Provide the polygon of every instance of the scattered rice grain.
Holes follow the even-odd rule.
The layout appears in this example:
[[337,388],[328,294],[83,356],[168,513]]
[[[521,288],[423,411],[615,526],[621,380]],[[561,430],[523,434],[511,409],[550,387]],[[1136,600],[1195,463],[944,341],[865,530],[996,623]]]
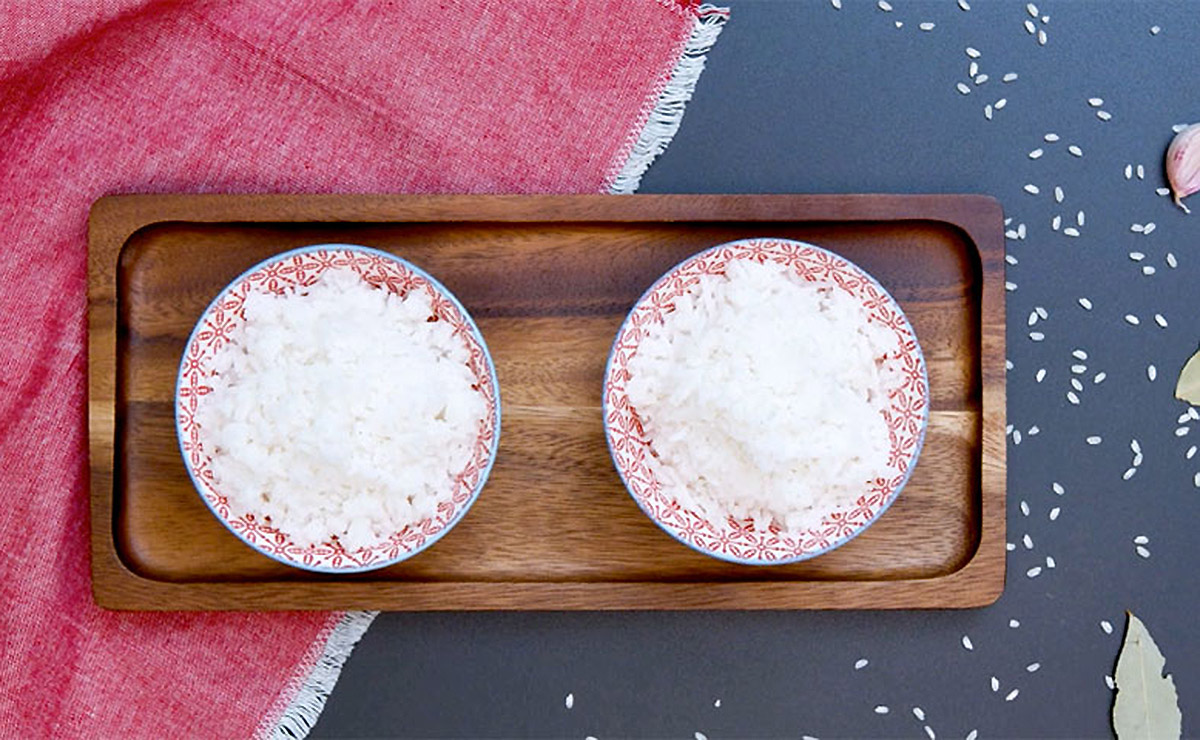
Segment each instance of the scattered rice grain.
[[1044,379],[1046,374],[1046,370],[1044,368],[1040,368],[1035,375],[1035,379],[1037,383],[1041,383]]
[[1130,314],[1126,314],[1123,319],[1128,323],[1135,326],[1139,325],[1140,321],[1136,315]]
[[1070,381],[1071,386],[1078,392],[1083,392],[1083,387],[1081,382],[1076,378],[1071,378]]
[[919,24],[919,29],[926,32],[931,31],[936,27],[936,24],[932,22],[924,22]]
[[994,692],[998,691],[1000,687],[1000,683],[997,677],[993,676],[990,679],[991,690]]
[[1160,196],[1169,196],[1171,192],[1169,188],[1163,187],[1159,187],[1161,188],[1156,188],[1155,193]]
[[984,115],[987,120],[992,120],[993,116],[993,109],[991,104],[987,104],[984,108]]
[[956,84],[956,88],[961,94],[966,95],[970,93],[970,87],[961,81]]
[[1038,17],[1039,13],[1038,9],[1036,5],[1032,3],[1027,3],[1026,8],[1027,12],[1034,18]]
[[1113,634],[1113,627],[1111,623],[1107,620],[1101,620],[1099,623],[1100,628],[1107,634]]
[[977,59],[981,57],[981,53],[973,47],[969,46],[965,48],[965,52],[967,56],[973,59]]
[[1061,215],[1056,215],[1051,219],[1051,224],[1052,230],[1056,231],[1060,230],[1062,218]]
[[1106,686],[1111,690],[1115,690],[1116,686],[1114,680],[1112,676],[1106,674],[1104,678]]
[[1061,484],[1057,482],[1052,482],[1052,489],[1054,493],[1061,496],[1065,493],[1065,489]]
[[1079,348],[1077,348],[1072,351],[1072,356],[1080,360],[1088,360],[1088,355],[1086,351]]
[[1168,324],[1167,320],[1160,313],[1156,313],[1154,319],[1157,324],[1162,328],[1167,328]]
[[1103,110],[1098,110],[1095,114],[1097,118],[1101,120],[1106,122],[1112,120],[1112,114],[1107,111]]
[[1013,435],[1013,441],[1014,445],[1020,445],[1022,437],[1020,430],[1014,430]]
[[1076,222],[1079,227],[1083,227],[1085,224],[1085,212],[1081,210],[1077,212],[1076,218]]
[[1042,148],[1038,148],[1030,151],[1028,155],[1030,159],[1037,159],[1044,155],[1044,151]]
[[968,11],[972,8],[967,0],[958,0],[957,3],[961,10]]
[[[994,106],[995,110],[1001,110],[1006,106],[1007,102],[1007,98],[1001,98],[995,102]],[[986,77],[986,75],[981,75],[981,77]]]
[[1156,228],[1156,224],[1154,222],[1150,222],[1145,225],[1142,233],[1145,235],[1151,234]]
[[1150,551],[1145,547],[1139,544],[1135,549],[1137,554],[1144,559],[1148,559],[1151,555]]
[[1034,24],[1031,20],[1026,19],[1023,24],[1027,32],[1032,35],[1036,33],[1036,28]]
[[1068,152],[1074,156],[1079,157],[1083,157],[1083,151],[1079,146],[1075,145],[1070,145],[1068,148]]
[[1039,29],[1037,33],[1037,40],[1039,45],[1044,45],[1048,42],[1048,37],[1044,29]]
[[1044,134],[1044,141],[1052,143],[1060,140],[1060,136],[1053,132]]
[[973,650],[973,644],[968,635],[963,635],[961,642],[963,647],[967,650]]
[[1061,511],[1060,507],[1055,506],[1051,509],[1049,513],[1049,521],[1055,521],[1059,516]]
[[867,658],[860,658],[855,662],[854,667],[855,670],[860,670],[870,664]]
[[1077,237],[1081,234],[1078,229],[1074,227],[1068,227],[1063,229],[1063,234],[1072,237]]
[[1035,566],[1027,570],[1026,575],[1030,578],[1037,578],[1041,573],[1043,569],[1039,566]]
[[879,705],[874,708],[874,712],[877,714],[884,715],[889,713],[890,711],[889,707],[885,705]]
[[1088,99],[1088,104],[1092,107],[1098,107],[1103,105],[1103,99],[1098,97],[1093,97]]
[[916,706],[912,708],[913,715],[920,721],[925,721],[926,716],[923,710],[918,706]]
[[1084,374],[1087,370],[1087,366],[1080,364],[1076,364],[1071,366],[1071,372],[1075,374]]
[[1135,223],[1130,226],[1130,231],[1136,233],[1143,233],[1145,229],[1144,225],[1139,223]]
[[1020,621],[1014,618],[1009,620],[1008,626],[1012,629],[1016,629],[1020,627]]
[[1029,664],[1025,667],[1026,671],[1030,673],[1034,673],[1040,669],[1040,663],[1034,662]]
[[1148,379],[1152,382],[1156,380],[1157,374],[1157,370],[1155,365],[1151,364],[1147,366],[1146,372]]
[[923,729],[929,740],[936,740],[936,735],[933,729],[928,725],[924,725]]
[[1073,405],[1079,405],[1080,403],[1079,397],[1077,395],[1074,391],[1068,391],[1066,395],[1069,402]]
[[1186,436],[1190,430],[1190,427],[1185,426],[1181,426],[1176,428],[1175,432],[1175,436],[1180,437]]
[[1051,556],[1047,555],[1045,560],[1047,569],[1052,569],[1056,568],[1056,563],[1055,559]]
[[1094,446],[1102,443],[1102,437],[1095,435],[1093,435],[1086,438],[1087,444]]
[[1082,297],[1078,299],[1079,305],[1086,310],[1091,310],[1093,306],[1092,302],[1086,297]]
[[1034,331],[1029,333],[1029,336],[1032,341],[1039,342],[1045,340],[1045,335],[1041,332]]
[[1193,445],[1188,450],[1185,455],[1185,459],[1191,460],[1197,452],[1197,446]]
[[1151,35],[1158,35],[1161,30],[1161,26],[1155,25],[1150,27],[1149,31]]
[[1040,433],[1040,429],[1037,425],[1033,425],[1028,429],[1027,434],[1030,436],[1034,436]]
[[1133,538],[1133,543],[1136,544],[1144,545],[1149,543],[1149,538],[1144,535],[1138,535]]
[[1137,176],[1139,180],[1144,180],[1145,176],[1145,170],[1143,164],[1137,164]]
[[1034,549],[1034,544],[1030,535],[1027,533],[1022,536],[1022,543],[1028,551]]
[[1131,180],[1133,176],[1133,168],[1132,164],[1126,164],[1124,171],[1124,176],[1126,180]]
[[1099,384],[1103,382],[1106,378],[1106,372],[1102,371],[1095,376],[1093,380],[1094,384]]
[[1013,689],[1005,698],[1005,702],[1010,702],[1016,699],[1019,694],[1019,689]]
[[1177,261],[1173,253],[1168,252],[1166,256],[1166,264],[1173,269],[1177,267]]
[[1019,76],[1014,72],[1003,74],[1002,81],[1006,83],[1010,83],[1017,80]]
[[566,708],[569,709],[573,708],[574,702],[574,697],[573,693],[568,693],[565,698],[564,703]]
[[1124,472],[1123,476],[1123,480],[1127,481],[1131,479],[1137,471],[1135,467],[1130,467]]
[[885,12],[889,12],[893,10],[892,5],[886,0],[878,0],[877,5],[880,10]]

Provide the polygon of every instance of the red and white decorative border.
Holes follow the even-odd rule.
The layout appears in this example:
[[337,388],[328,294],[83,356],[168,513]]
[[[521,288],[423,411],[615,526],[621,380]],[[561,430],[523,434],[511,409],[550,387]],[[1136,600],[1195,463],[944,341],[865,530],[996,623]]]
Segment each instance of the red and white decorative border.
[[[203,499],[218,518],[243,541],[270,557],[305,569],[337,572],[360,571],[392,564],[432,543],[460,518],[478,493],[491,467],[499,431],[498,394],[490,357],[478,333],[463,309],[443,288],[414,266],[384,252],[345,245],[290,251],[269,260],[236,280],[213,302],[199,320],[184,350],[175,397],[176,427],[186,467]],[[351,268],[371,285],[402,296],[415,289],[429,295],[437,320],[449,322],[469,352],[469,365],[487,408],[470,460],[454,477],[455,485],[438,504],[436,515],[396,532],[375,546],[348,551],[336,539],[309,546],[298,546],[290,536],[248,512],[232,510],[229,499],[214,482],[210,455],[205,449],[203,435],[195,419],[199,398],[211,392],[212,360],[244,320],[244,301],[250,293],[280,293],[315,283],[323,272],[332,268]]]
[[[890,505],[908,478],[922,445],[929,414],[929,390],[925,362],[912,328],[897,303],[873,278],[844,258],[812,245],[781,239],[754,239],[718,246],[694,256],[663,276],[633,307],[614,343],[604,382],[605,429],[613,460],[631,495],[652,519],[677,539],[701,551],[723,559],[750,564],[776,564],[806,559],[830,550],[862,531]],[[898,356],[887,359],[899,369],[902,380],[891,394],[889,407],[885,412],[891,443],[887,477],[868,482],[853,506],[828,514],[818,526],[802,532],[782,532],[777,525],[730,518],[715,524],[666,495],[656,472],[657,462],[640,420],[627,395],[628,366],[649,326],[663,324],[664,316],[674,310],[674,302],[698,282],[701,275],[723,274],[728,263],[738,260],[787,264],[804,280],[831,285],[861,300],[871,319],[895,332],[901,349]]]

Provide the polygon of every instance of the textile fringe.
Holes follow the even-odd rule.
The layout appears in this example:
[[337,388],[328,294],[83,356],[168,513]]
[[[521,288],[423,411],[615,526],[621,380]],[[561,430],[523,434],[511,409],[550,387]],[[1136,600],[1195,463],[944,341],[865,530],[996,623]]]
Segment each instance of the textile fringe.
[[306,737],[316,722],[339,677],[343,665],[378,613],[377,611],[359,611],[345,613],[329,633],[321,653],[307,671],[289,704],[285,707],[273,726],[264,727],[258,736],[279,740],[293,740]]
[[628,156],[619,170],[609,180],[608,192],[616,194],[631,194],[639,188],[641,178],[655,158],[664,151],[678,130],[687,104],[691,99],[696,85],[705,65],[706,56],[715,43],[729,15],[729,10],[704,3],[697,9],[692,32],[685,43],[679,60],[640,129]]

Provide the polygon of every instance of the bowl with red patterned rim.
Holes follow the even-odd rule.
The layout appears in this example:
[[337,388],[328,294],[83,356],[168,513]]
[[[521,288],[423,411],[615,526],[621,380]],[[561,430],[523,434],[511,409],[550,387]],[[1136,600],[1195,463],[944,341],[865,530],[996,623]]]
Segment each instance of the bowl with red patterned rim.
[[[633,306],[615,337],[605,371],[602,403],[606,440],[614,465],[630,495],[649,518],[679,542],[715,558],[746,565],[779,565],[808,559],[837,548],[862,532],[889,508],[911,476],[924,442],[929,412],[929,386],[925,360],[913,329],[897,302],[873,277],[846,258],[812,244],[777,238],[752,238],[711,247],[683,261],[659,278]],[[853,504],[832,510],[814,527],[797,531],[784,530],[776,521],[765,522],[726,515],[722,521],[712,521],[664,491],[663,476],[653,445],[628,394],[629,366],[649,325],[661,325],[675,309],[675,302],[705,275],[724,275],[728,264],[742,260],[783,265],[807,282],[830,286],[861,301],[871,322],[878,322],[896,335],[898,350],[884,361],[894,364],[898,379],[882,413],[887,424],[890,444],[886,475],[866,482]]]
[[[500,434],[499,387],[492,359],[478,327],[458,299],[432,276],[406,260],[378,249],[346,244],[323,244],[290,250],[260,262],[233,280],[206,308],[189,337],[180,362],[174,405],[177,437],[187,472],[204,503],[222,524],[247,545],[277,561],[306,570],[333,573],[350,573],[382,568],[404,560],[430,547],[458,523],[478,497],[494,462]],[[426,295],[435,314],[429,320],[447,321],[467,351],[469,375],[484,401],[485,415],[466,464],[451,475],[453,483],[437,499],[436,514],[393,533],[371,545],[349,550],[334,538],[303,546],[268,521],[238,507],[214,477],[212,452],[197,421],[198,398],[212,391],[214,357],[245,319],[244,304],[251,292],[280,294],[314,284],[328,269],[354,270],[367,284],[402,297],[415,290]]]

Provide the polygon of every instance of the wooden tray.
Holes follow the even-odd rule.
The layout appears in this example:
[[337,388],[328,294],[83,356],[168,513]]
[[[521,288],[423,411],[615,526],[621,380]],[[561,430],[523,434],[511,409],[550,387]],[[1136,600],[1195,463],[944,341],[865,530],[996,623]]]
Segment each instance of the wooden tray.
[[[93,587],[99,605],[117,609],[743,609],[973,607],[994,602],[1004,586],[1005,431],[1003,245],[1001,208],[989,197],[944,195],[757,196],[363,196],[135,195],[102,198],[91,211],[89,250],[89,405]],[[171,401],[180,353],[196,318],[227,281],[270,254],[305,244],[352,242],[396,252],[433,273],[458,296],[477,320],[495,358],[502,390],[504,424],[496,468],[477,503],[461,523],[431,549],[393,568],[352,576],[317,575],[282,565],[244,546],[208,512],[186,476],[174,435]],[[754,235],[796,238],[832,248],[872,272],[903,305],[925,350],[931,382],[932,410],[927,441],[913,478],[890,510],[864,534],[838,550],[798,564],[769,567],[736,566],[693,552],[658,529],[625,492],[607,454],[599,406],[602,374],[613,335],[634,301],[660,274],[686,256],[714,244]]]

